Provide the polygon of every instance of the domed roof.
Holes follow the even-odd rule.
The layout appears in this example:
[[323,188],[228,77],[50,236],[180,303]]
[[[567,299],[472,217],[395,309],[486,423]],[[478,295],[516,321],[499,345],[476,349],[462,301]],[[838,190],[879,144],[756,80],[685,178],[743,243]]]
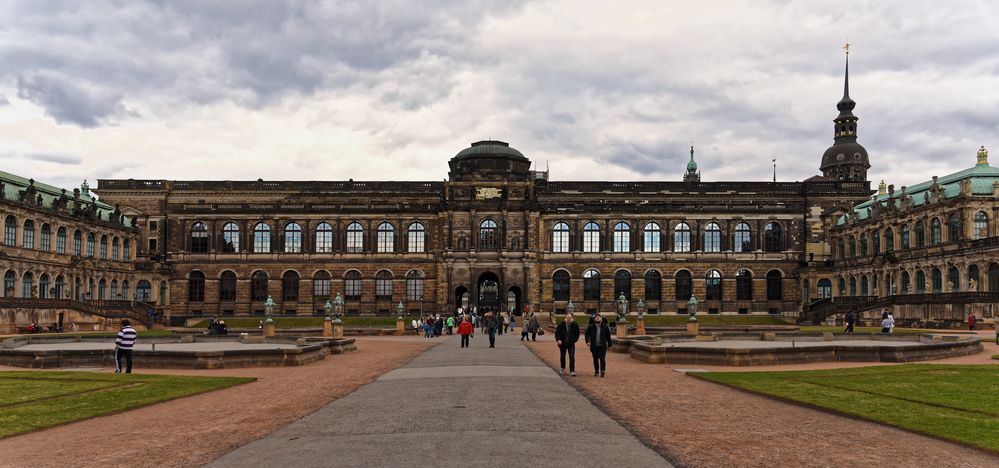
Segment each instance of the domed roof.
[[868,168],[870,167],[868,152],[863,146],[856,142],[843,141],[839,141],[828,148],[823,155],[820,170],[824,169],[831,166],[847,164],[860,164]]
[[525,161],[529,160],[519,151],[510,147],[508,143],[495,140],[484,140],[472,143],[469,147],[459,152],[454,158],[456,160],[489,157],[487,158],[502,157],[506,157]]
[[455,155],[449,162],[450,171],[449,176],[451,180],[527,180],[532,162],[516,149],[510,147],[508,143],[494,140],[486,140],[472,143],[470,147],[464,149]]
[[697,171],[697,164],[692,158],[687,164],[686,168],[688,172],[693,172]]

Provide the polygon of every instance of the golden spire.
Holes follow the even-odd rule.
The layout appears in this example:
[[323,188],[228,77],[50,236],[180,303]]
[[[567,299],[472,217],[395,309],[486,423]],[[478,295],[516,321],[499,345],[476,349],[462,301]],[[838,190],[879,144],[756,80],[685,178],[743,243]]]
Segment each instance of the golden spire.
[[988,160],[988,152],[986,148],[982,145],[977,153],[977,165],[989,165]]
[[886,195],[887,193],[887,187],[886,182],[882,179],[879,185],[878,186],[878,195]]
[[842,48],[844,49],[846,55],[848,55],[850,46],[849,42],[846,42]]

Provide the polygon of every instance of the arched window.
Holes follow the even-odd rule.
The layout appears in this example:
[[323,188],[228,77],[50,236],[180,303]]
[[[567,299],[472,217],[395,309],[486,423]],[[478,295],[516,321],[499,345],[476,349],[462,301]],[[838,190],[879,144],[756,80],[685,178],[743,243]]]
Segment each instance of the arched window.
[[406,293],[407,301],[419,301],[423,299],[424,293],[424,282],[425,278],[423,272],[416,270],[412,270],[406,274]]
[[613,241],[613,252],[630,252],[630,224],[623,222],[619,222],[614,226]]
[[[22,298],[29,298],[33,297],[33,274],[30,272],[25,272],[22,276]],[[103,299],[103,293],[104,281],[102,278],[101,283],[101,295],[100,299]]]
[[16,276],[14,270],[7,270],[4,275],[4,287],[3,293],[4,297],[15,297],[15,286]]
[[845,243],[844,239],[841,237],[837,239],[837,256],[840,260],[846,257]]
[[911,287],[911,277],[908,271],[901,271],[901,289],[900,294],[908,294],[912,291],[910,289]]
[[[978,266],[973,264],[969,266],[968,271],[968,290],[971,292],[977,292],[985,290],[981,285],[980,280],[980,274]],[[970,287],[973,281],[975,285],[975,288]]]
[[236,253],[240,251],[240,228],[235,222],[227,222],[223,227],[222,245],[221,248],[222,252],[227,253]]
[[686,270],[680,270],[675,275],[675,300],[678,302],[685,302],[689,300],[692,294],[692,277],[690,272]]
[[393,225],[387,222],[382,222],[377,226],[376,235],[376,249],[378,253],[390,253],[394,251],[394,229]]
[[869,294],[869,285],[868,278],[866,275],[862,275],[861,278],[861,295],[864,296],[868,296]]
[[868,254],[868,245],[869,245],[867,233],[862,233],[860,237],[860,255],[865,258]]
[[253,251],[256,253],[269,253],[271,250],[271,233],[270,226],[266,223],[262,222],[255,225],[253,236]]
[[615,272],[614,281],[615,299],[616,301],[619,295],[624,294],[627,301],[631,302],[631,275],[629,271],[621,269]]
[[56,248],[56,252],[62,254],[66,253],[66,245],[67,235],[65,227],[59,227],[57,231]]
[[741,269],[736,274],[736,300],[752,300],[752,274],[749,270]]
[[16,239],[17,223],[16,218],[12,215],[8,215],[5,220],[4,245],[12,247],[16,247]]
[[856,296],[857,294],[857,285],[856,278],[851,276],[849,286],[850,284],[849,295],[852,296]]
[[958,214],[951,214],[948,218],[947,225],[948,223],[948,242],[958,242],[961,237],[961,220]]
[[112,246],[112,260],[117,261],[120,259],[120,241],[118,237],[114,237],[111,244]]
[[584,225],[583,234],[583,252],[591,253],[600,251],[600,229],[598,224],[594,222],[589,222]]
[[558,270],[553,273],[552,280],[552,284],[553,301],[570,301],[570,276],[568,272],[564,270]]
[[282,296],[284,301],[299,301],[299,296],[300,276],[296,271],[290,270],[284,273],[282,277]]
[[413,253],[421,253],[426,252],[426,230],[423,224],[415,221],[414,223],[410,224],[408,230],[408,239],[407,243],[408,252]]
[[107,236],[102,235],[99,242],[99,258],[102,260],[108,260],[108,243]]
[[192,253],[207,253],[209,250],[209,237],[208,230],[205,224],[201,222],[197,222],[193,224],[191,231],[190,248]]
[[332,277],[326,270],[320,270],[314,274],[313,285],[313,295],[316,300],[326,299],[330,297]]
[[941,223],[938,218],[934,218],[931,222],[931,245],[939,245],[942,241],[941,227]]
[[122,258],[125,262],[131,260],[131,243],[129,239],[125,239],[122,244],[123,246],[123,251]]
[[326,222],[322,222],[316,227],[315,246],[315,253],[329,253],[333,252],[333,229],[332,225]]
[[22,235],[22,248],[33,249],[35,245],[35,225],[33,220],[26,220],[24,223]]
[[662,274],[657,270],[649,270],[644,274],[645,284],[645,302],[660,302],[662,299]]
[[189,295],[188,300],[190,302],[204,302],[205,298],[205,276],[203,272],[199,271],[191,271],[189,278],[188,291]]
[[958,292],[962,290],[961,285],[959,270],[955,267],[951,266],[948,270],[948,292]]
[[344,282],[345,300],[353,300],[357,301],[361,299],[362,287],[362,277],[360,271],[352,270],[346,273],[344,277]]
[[95,257],[95,252],[96,238],[95,234],[91,232],[92,233],[88,233],[87,237],[86,252],[86,256],[91,257]]
[[714,300],[718,301],[722,299],[722,274],[717,270],[712,269],[707,272],[706,277],[706,300]]
[[734,252],[748,252],[752,251],[752,245],[751,230],[749,224],[742,222],[736,226],[733,244],[733,248]]
[[268,277],[267,273],[261,270],[258,270],[253,273],[251,277],[251,300],[258,302],[266,301],[268,297]]
[[286,253],[302,253],[302,230],[301,225],[295,222],[292,222],[287,224],[285,228],[284,251]]
[[774,301],[783,300],[782,281],[782,273],[778,270],[771,270],[766,274],[767,288],[767,300]]
[[852,235],[850,236],[849,237],[849,257],[853,258],[857,256],[856,236]]
[[552,252],[561,253],[569,252],[569,227],[567,223],[559,222],[553,226],[552,233]]
[[886,253],[890,253],[894,251],[894,234],[893,229],[889,228],[885,232],[885,249]]
[[720,226],[716,223],[712,222],[705,225],[704,238],[704,252],[721,252],[721,233]]
[[999,263],[990,263],[988,270],[988,292],[999,292]]
[[[49,290],[49,286],[50,278],[48,274],[43,274],[39,276],[38,298],[46,299],[50,297]],[[117,281],[112,281],[111,286],[111,298],[115,300],[115,295],[117,287]]]
[[942,277],[941,271],[937,268],[933,268],[931,273],[932,281],[932,291],[935,295],[943,292]]
[[479,228],[479,250],[496,250],[498,245],[496,233],[497,227],[496,222],[491,219],[486,219],[481,222]]
[[684,222],[679,222],[674,228],[674,245],[673,252],[690,252],[691,248],[691,233],[690,226]]
[[920,221],[915,224],[914,230],[915,234],[916,248],[921,248],[925,246],[925,225]]
[[237,277],[235,273],[231,271],[224,271],[220,277],[219,300],[223,302],[233,302],[236,300],[237,286]]
[[916,294],[922,294],[926,292],[926,282],[925,273],[922,271],[916,271],[915,290]]
[[828,279],[824,278],[819,280],[817,284],[818,287],[819,299],[832,298],[832,282]]
[[781,225],[775,222],[771,222],[766,225],[764,232],[764,250],[767,252],[780,252],[784,250],[783,231]]
[[872,241],[872,250],[874,255],[880,254],[881,248],[881,240],[880,231],[874,230],[871,235]]
[[584,301],[600,301],[600,276],[599,272],[593,269],[587,269],[583,275],[584,297]]
[[348,253],[358,253],[363,252],[364,244],[364,239],[363,241],[364,233],[363,228],[358,222],[352,222],[347,227],[346,249]]
[[983,211],[979,211],[974,215],[973,230],[973,239],[983,239],[989,237],[989,222],[988,215]]
[[644,228],[644,252],[661,252],[661,247],[660,241],[661,237],[661,230],[659,224],[652,222],[648,222]]
[[73,237],[73,254],[78,256],[82,254],[82,232],[79,230],[75,230]]
[[[128,300],[133,299],[130,295],[130,285],[128,280],[122,280],[122,297]],[[57,295],[62,294],[62,288],[61,286],[63,281],[62,276],[58,276],[56,281],[57,291]],[[60,296],[56,298],[61,298]]]
[[379,270],[375,276],[375,288],[376,300],[380,300],[391,301],[393,288],[392,286],[393,278],[391,272],[384,270]]
[[901,249],[906,250],[910,249],[910,229],[907,223],[901,226],[901,235],[900,233],[901,241]]

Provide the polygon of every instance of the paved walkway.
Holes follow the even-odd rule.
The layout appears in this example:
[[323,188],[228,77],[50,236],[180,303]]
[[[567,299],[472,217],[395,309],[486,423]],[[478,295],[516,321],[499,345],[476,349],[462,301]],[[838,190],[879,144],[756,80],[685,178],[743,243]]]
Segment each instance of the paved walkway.
[[[382,375],[379,379],[262,439],[257,440],[217,459],[212,466],[411,466],[415,465],[497,467],[536,465],[547,467],[616,466],[669,467],[668,463],[582,396],[518,341],[519,333],[498,336],[496,349],[489,349],[487,336],[476,334],[469,349],[460,349],[458,336],[439,338],[441,344],[419,356],[405,366]],[[578,368],[589,369],[589,354],[580,348]],[[584,370],[578,378],[595,378]],[[280,398],[280,395],[260,395],[266,398]]]

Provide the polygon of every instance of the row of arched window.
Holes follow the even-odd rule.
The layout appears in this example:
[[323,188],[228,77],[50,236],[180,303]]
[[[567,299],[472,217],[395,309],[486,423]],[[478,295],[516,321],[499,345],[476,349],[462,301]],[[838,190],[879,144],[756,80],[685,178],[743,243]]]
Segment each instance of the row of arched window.
[[986,283],[982,283],[981,274],[978,265],[969,265],[966,280],[962,281],[960,270],[955,265],[946,269],[946,273],[940,268],[917,269],[913,274],[904,270],[894,273],[885,273],[883,279],[873,275],[861,274],[838,278],[838,288],[840,296],[868,296],[878,292],[882,294],[919,294],[969,291],[973,280],[977,291],[999,292],[999,263],[993,263],[988,266]]
[[[896,251],[896,239],[900,250],[905,250],[943,244],[944,225],[939,218],[932,218],[929,222],[929,230],[928,235],[923,221],[916,222],[910,230],[909,224],[902,224],[898,227],[898,238],[894,227],[861,233],[859,239],[854,235],[839,238],[836,245],[839,258],[861,257]],[[984,211],[978,211],[973,218],[972,240],[988,238],[990,233],[989,218]],[[946,223],[947,242],[957,242],[961,240],[962,234],[962,225],[960,216],[956,213],[949,216]]]
[[[589,252],[598,252],[609,250],[613,252],[630,252],[634,251],[653,252],[662,252],[664,239],[669,240],[657,222],[646,222],[636,237],[629,222],[621,221],[614,224],[610,237],[605,240],[599,223],[591,221],[584,224],[578,236],[573,236],[569,224],[562,221],[554,222],[551,232],[551,251],[558,253],[574,251]],[[754,250],[754,240],[751,226],[745,222],[741,222],[736,225],[731,237],[725,235],[718,222],[707,222],[699,234],[686,222],[679,222],[672,229],[672,243],[669,249],[674,252],[689,252],[695,250],[706,252],[720,252],[724,250],[730,250],[734,252],[748,252]],[[764,228],[762,250],[769,252],[779,252],[785,250],[784,230],[780,223],[770,221]],[[696,249],[694,241],[698,235],[701,241]],[[578,241],[572,241],[578,237]]]
[[74,255],[93,257],[104,260],[123,261],[131,260],[131,244],[130,239],[121,239],[115,236],[102,235],[98,238],[94,231],[86,234],[86,241],[84,245],[84,234],[82,230],[76,229],[72,232],[71,245],[68,228],[61,226],[57,228],[53,236],[52,226],[48,223],[41,223],[39,227],[33,219],[27,219],[20,226],[14,214],[5,217],[3,241],[5,246],[32,249],[63,254],[70,252]]
[[71,283],[62,275],[51,275],[47,273],[24,272],[20,277],[20,292],[16,286],[18,275],[12,270],[7,270],[2,278],[4,282],[3,297],[39,298],[44,299],[67,299],[72,298],[79,301],[88,300],[135,300],[145,302],[152,302],[152,288],[150,282],[146,280],[140,280],[136,285],[135,295],[131,296],[132,293],[129,280],[125,279],[120,282],[116,279],[107,280],[103,278],[96,280],[92,278],[85,280],[79,277],[75,278],[75,283]]
[[[560,268],[552,274],[552,293],[554,301],[569,301],[571,296],[571,278],[569,272]],[[662,301],[662,273],[653,268],[644,273],[644,301],[657,302]],[[595,269],[588,269],[583,272],[583,301],[599,301],[601,297],[601,273]],[[694,278],[689,270],[679,270],[674,274],[675,288],[674,301],[688,301],[692,295]],[[700,300],[722,300],[722,282],[723,276],[718,269],[709,269],[704,276],[705,294]],[[754,300],[752,283],[754,278],[752,272],[746,269],[739,269],[735,276],[736,300]],[[623,294],[628,301],[632,300],[631,271],[622,269],[615,272],[613,280],[615,298]],[[782,300],[783,296],[782,284],[783,276],[779,270],[771,270],[766,275],[766,300]]]
[[[290,269],[281,275],[281,289],[279,295],[270,289],[270,279],[268,273],[262,270],[256,270],[250,276],[250,301],[257,302],[266,301],[269,296],[282,301],[302,301],[300,293],[301,278],[298,272]],[[311,300],[317,301],[330,299],[338,292],[333,289],[333,278],[328,271],[320,270],[313,275],[313,288]],[[223,302],[237,302],[237,287],[238,279],[235,272],[226,269],[218,276],[218,301]],[[362,294],[362,274],[356,270],[349,270],[344,274],[341,285],[344,299],[350,301],[360,301]],[[381,270],[374,275],[375,287],[375,301],[393,301],[394,278],[391,271]],[[425,275],[421,270],[411,270],[405,275],[406,301],[418,301],[423,299]],[[200,271],[191,271],[188,281],[188,302],[205,302],[206,275]]]
[[[371,251],[370,240],[366,240],[364,228],[359,222],[350,222],[344,231],[341,248],[336,247],[333,226],[327,222],[320,222],[311,234],[311,245],[307,246],[307,238],[301,224],[294,222],[286,223],[283,228],[283,245],[277,246],[272,242],[272,228],[268,222],[258,222],[253,226],[250,239],[249,251],[256,253],[270,253],[275,247],[286,253],[302,253],[307,250],[316,253],[329,253],[340,250],[350,253],[357,253]],[[390,222],[383,222],[377,225],[374,241],[374,251],[380,253],[397,252],[397,241],[395,227]],[[242,252],[240,226],[234,222],[227,222],[223,225],[219,243],[218,250],[224,253]],[[208,226],[202,222],[196,222],[191,225],[189,241],[189,251],[195,253],[207,253],[210,249],[210,238]],[[426,252],[426,229],[423,223],[413,222],[407,228],[406,251],[413,253]]]

